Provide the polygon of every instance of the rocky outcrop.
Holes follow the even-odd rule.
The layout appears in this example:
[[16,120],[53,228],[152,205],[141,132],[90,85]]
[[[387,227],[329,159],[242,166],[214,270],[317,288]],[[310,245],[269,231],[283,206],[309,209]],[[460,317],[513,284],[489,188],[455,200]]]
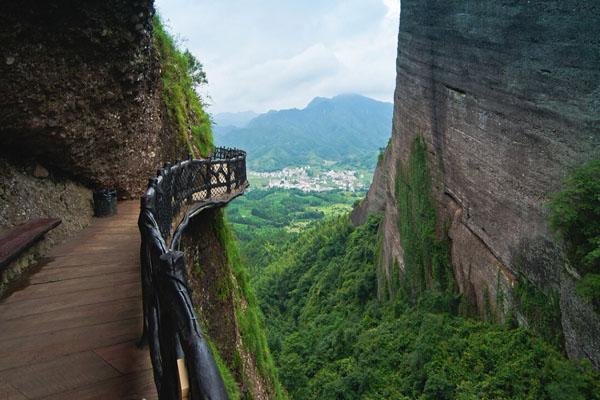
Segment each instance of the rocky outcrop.
[[4,1],[0,6],[0,138],[1,153],[34,158],[46,165],[90,186],[115,186],[121,197],[138,196],[145,187],[145,181],[162,161],[180,156],[177,142],[163,125],[163,108],[161,100],[159,63],[152,45],[152,18],[154,11],[153,1],[97,0],[83,2],[55,0],[41,2],[27,1]]
[[397,221],[395,183],[397,164],[407,161],[413,140],[419,134],[427,145],[441,221],[450,221],[449,232],[453,265],[460,290],[472,299],[483,315],[488,297],[501,314],[509,304],[496,304],[498,287],[510,290],[518,274],[522,273],[541,288],[554,287],[561,291],[561,307],[567,352],[574,358],[586,357],[600,367],[600,327],[597,316],[572,291],[574,275],[566,269],[563,257],[548,256],[562,253],[548,229],[545,205],[550,194],[560,189],[561,181],[571,167],[600,156],[600,4],[594,2],[533,0],[524,2],[486,0],[482,1],[408,0],[402,2],[397,65],[397,80],[392,140],[364,203],[353,215],[358,222],[369,212],[385,211],[383,260],[391,260],[401,254]]
[[26,271],[35,265],[38,260],[53,246],[74,235],[89,224],[92,218],[92,194],[89,189],[47,169],[41,165],[32,161],[26,162],[8,162],[0,157],[0,229],[10,228],[16,225],[27,222],[34,218],[60,218],[62,222],[59,226],[44,235],[44,240],[39,241],[15,261],[9,264],[7,268],[0,272],[0,298],[4,294],[5,290]]

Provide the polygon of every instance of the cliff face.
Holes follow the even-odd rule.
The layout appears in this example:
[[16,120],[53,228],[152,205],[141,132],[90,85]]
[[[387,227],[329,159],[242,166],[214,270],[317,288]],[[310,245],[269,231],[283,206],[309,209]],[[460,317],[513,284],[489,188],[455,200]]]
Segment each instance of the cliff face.
[[212,340],[224,366],[231,372],[230,398],[251,398],[257,400],[280,399],[285,398],[275,373],[255,298],[247,280],[245,270],[237,253],[237,245],[223,218],[223,213],[219,210],[210,209],[191,219],[182,241],[182,248],[185,252],[187,266],[198,316],[207,336]]
[[145,187],[145,180],[162,160],[176,158],[178,148],[175,139],[167,134],[163,126],[159,61],[152,45],[152,30],[153,2],[146,0],[134,2],[116,0],[108,1],[93,1],[84,2],[68,1],[5,1],[0,6],[1,22],[0,27],[1,59],[0,68],[0,152],[21,158],[34,158],[48,167],[62,172],[91,186],[115,186],[121,196],[138,196]]
[[353,214],[354,222],[363,222],[368,212],[385,211],[383,257],[389,276],[394,258],[402,265],[402,250],[397,226],[396,175],[398,163],[406,163],[415,137],[422,136],[427,146],[441,225],[448,223],[454,274],[461,292],[473,302],[483,316],[487,303],[501,316],[512,308],[511,290],[520,274],[544,292],[555,290],[560,292],[561,321],[568,354],[574,358],[587,358],[600,367],[600,320],[590,307],[575,295],[572,283],[578,278],[567,268],[561,249],[548,229],[545,205],[550,194],[560,189],[562,179],[570,168],[600,154],[600,23],[600,5],[595,2],[561,1],[483,1],[407,0],[402,2],[397,64],[397,79],[392,140],[377,170],[366,200]]

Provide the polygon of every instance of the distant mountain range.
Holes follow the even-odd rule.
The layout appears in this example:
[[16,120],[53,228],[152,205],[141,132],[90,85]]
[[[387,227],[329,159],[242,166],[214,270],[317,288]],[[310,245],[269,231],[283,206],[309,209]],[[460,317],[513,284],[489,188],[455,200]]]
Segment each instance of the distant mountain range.
[[373,168],[380,148],[385,146],[391,134],[391,127],[393,104],[374,100],[367,97],[353,95],[340,95],[330,99],[318,97],[312,100],[306,108],[271,111],[253,118],[245,126],[235,127],[231,121],[244,121],[232,113],[225,118],[215,116],[215,121],[229,121],[229,125],[217,124],[214,128],[216,145],[242,148],[248,152],[248,164],[251,169],[259,171],[276,170],[288,166],[337,164],[354,168]]
[[244,127],[253,119],[259,115],[251,111],[246,111],[242,112],[227,112],[215,114],[213,118],[216,126],[218,129],[223,128],[228,128],[235,127],[240,128]]

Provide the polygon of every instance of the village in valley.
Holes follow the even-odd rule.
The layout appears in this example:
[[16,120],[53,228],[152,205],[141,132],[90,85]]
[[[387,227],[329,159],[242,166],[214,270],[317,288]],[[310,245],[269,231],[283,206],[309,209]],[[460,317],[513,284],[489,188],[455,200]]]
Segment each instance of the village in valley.
[[249,171],[249,177],[256,188],[263,189],[279,188],[284,189],[297,189],[307,192],[315,191],[317,192],[333,190],[340,190],[352,192],[366,190],[370,177],[367,173],[355,170],[321,170],[308,166],[303,166],[299,167],[287,167],[281,170],[269,172],[259,172]]

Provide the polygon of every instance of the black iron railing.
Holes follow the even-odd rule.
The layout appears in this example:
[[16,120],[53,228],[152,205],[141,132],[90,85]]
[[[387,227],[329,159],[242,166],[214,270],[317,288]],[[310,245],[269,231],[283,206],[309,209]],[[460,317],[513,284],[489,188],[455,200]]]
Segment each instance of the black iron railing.
[[243,193],[248,184],[245,170],[246,152],[237,149],[217,148],[208,159],[190,159],[172,164],[166,164],[149,183],[148,189],[142,198],[139,225],[141,236],[141,265],[144,319],[144,330],[141,343],[148,342],[157,390],[161,400],[188,398],[193,400],[200,399],[227,399],[225,388],[214,359],[198,324],[188,287],[188,282],[183,253],[177,250],[182,233],[192,217],[205,208],[222,206]]

